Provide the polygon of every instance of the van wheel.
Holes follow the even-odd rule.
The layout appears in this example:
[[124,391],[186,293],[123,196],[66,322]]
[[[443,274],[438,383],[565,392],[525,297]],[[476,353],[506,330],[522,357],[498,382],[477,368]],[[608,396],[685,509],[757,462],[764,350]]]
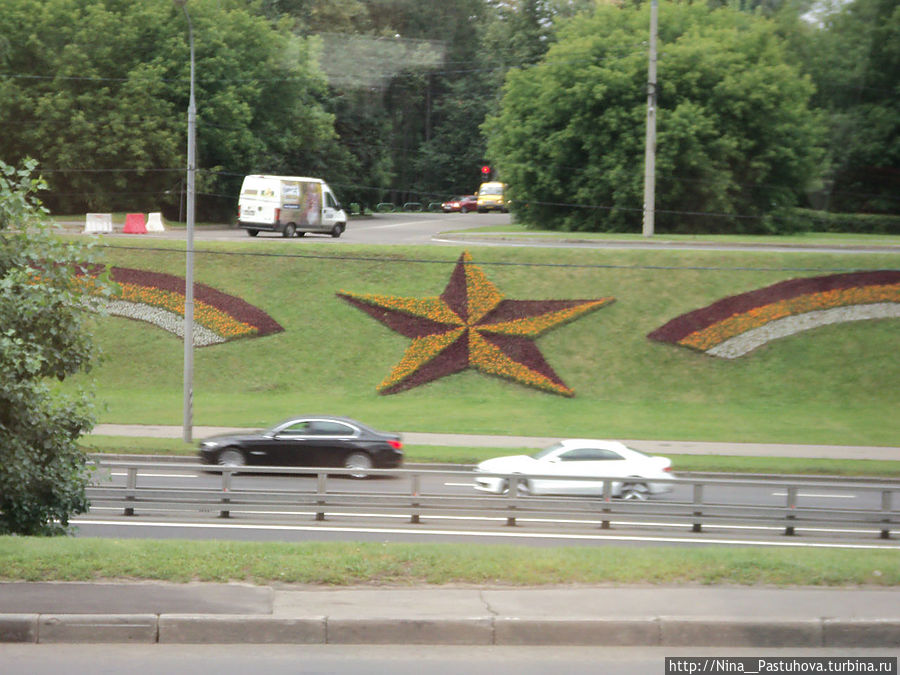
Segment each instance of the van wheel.
[[250,237],[256,237],[258,234],[258,230],[254,229],[249,229],[248,228],[247,233]]
[[296,230],[296,226],[292,223],[288,223],[284,228],[282,235],[285,238],[291,238],[295,236]]
[[339,238],[343,232],[345,226],[341,223],[336,223],[333,227],[331,231],[331,236],[334,238]]

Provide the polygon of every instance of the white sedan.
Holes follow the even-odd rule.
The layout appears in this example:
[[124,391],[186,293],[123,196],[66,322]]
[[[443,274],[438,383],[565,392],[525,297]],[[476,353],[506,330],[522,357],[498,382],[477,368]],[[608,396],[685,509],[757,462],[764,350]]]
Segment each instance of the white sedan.
[[476,475],[474,486],[476,490],[505,495],[509,489],[509,476],[520,476],[518,492],[536,495],[584,495],[603,496],[603,480],[586,480],[578,478],[624,478],[611,482],[611,496],[627,499],[645,499],[650,495],[668,492],[672,489],[671,461],[664,457],[647,455],[616,441],[571,439],[562,441],[531,456],[521,455],[495,458],[479,463],[474,472],[497,475]]

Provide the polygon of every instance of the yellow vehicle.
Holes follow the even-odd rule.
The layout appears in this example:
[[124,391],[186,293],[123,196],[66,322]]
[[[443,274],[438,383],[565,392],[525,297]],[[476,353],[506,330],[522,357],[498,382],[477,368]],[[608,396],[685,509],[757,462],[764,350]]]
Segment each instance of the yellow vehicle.
[[505,198],[506,184],[499,182],[486,182],[481,184],[477,196],[477,212],[482,213],[493,210],[497,210],[505,213],[508,209],[508,203]]

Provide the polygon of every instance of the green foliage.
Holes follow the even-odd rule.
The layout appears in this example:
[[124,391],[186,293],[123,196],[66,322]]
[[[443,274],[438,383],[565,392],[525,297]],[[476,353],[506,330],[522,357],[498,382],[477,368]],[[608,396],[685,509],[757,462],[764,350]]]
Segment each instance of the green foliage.
[[[711,11],[701,5],[663,3],[660,9],[658,119],[656,217],[660,231],[707,231],[746,232],[762,230],[760,217],[780,206],[790,206],[819,172],[821,127],[807,105],[813,88],[785,59],[774,25],[765,19],[728,9]],[[543,61],[533,68],[509,72],[500,113],[488,120],[489,151],[510,189],[516,215],[526,224],[572,230],[625,231],[639,229],[643,188],[647,56],[645,50],[635,47],[647,38],[647,8],[598,7],[592,16],[577,16],[564,26]],[[698,213],[725,215],[712,219]]]
[[78,437],[93,426],[91,402],[83,392],[61,395],[48,383],[51,379],[61,380],[89,368],[93,357],[91,340],[85,329],[85,309],[80,288],[72,281],[73,266],[87,262],[90,256],[81,246],[61,241],[50,234],[40,218],[42,208],[34,193],[43,186],[41,180],[30,177],[35,163],[28,161],[20,171],[0,161],[0,213],[4,214],[5,227],[0,228],[0,427],[0,533],[51,534],[65,531],[70,515],[86,510],[85,489],[87,478],[84,456],[76,444]]
[[900,216],[884,214],[835,213],[797,208],[786,208],[774,212],[766,217],[772,233],[783,234],[802,232],[822,232],[868,234],[900,234]]
[[[185,163],[189,70],[188,28],[183,12],[169,0],[46,0],[38,10],[33,0],[4,0],[0,5],[0,31],[9,45],[0,57],[0,69],[12,77],[0,77],[0,119],[4,119],[4,133],[0,139],[0,155],[13,162],[31,154],[56,169],[48,178],[52,192],[44,199],[54,211],[73,212],[96,210],[156,211],[165,206],[177,215]],[[285,24],[272,24],[237,0],[194,0],[188,4],[195,39],[198,116],[198,166],[211,172],[224,167],[232,174],[286,171],[318,175],[324,166],[328,142],[333,136],[332,119],[320,105],[324,84],[314,65],[309,43],[292,35]],[[201,219],[232,213],[239,177],[204,172],[198,179],[198,214]]]
[[815,103],[828,114],[832,171],[823,192],[828,210],[900,213],[900,109],[897,105],[900,88],[900,6],[893,0],[855,0],[839,4],[821,18],[822,27],[808,32],[804,61],[817,87]]

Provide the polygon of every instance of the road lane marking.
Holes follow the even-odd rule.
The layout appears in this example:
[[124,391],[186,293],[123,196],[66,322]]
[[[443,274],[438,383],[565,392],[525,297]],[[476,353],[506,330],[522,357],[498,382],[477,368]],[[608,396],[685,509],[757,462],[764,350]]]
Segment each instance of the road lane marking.
[[[825,494],[803,493],[801,492],[796,495],[797,497],[816,498],[824,498],[847,499],[856,499],[857,495],[831,494]],[[773,492],[771,496],[787,496],[787,492]]]
[[[141,477],[155,477],[178,478],[189,478],[194,479],[199,477],[197,473],[191,474],[180,474],[158,473],[149,473],[141,472],[137,475]],[[126,477],[128,472],[110,472],[108,475],[112,477]]]

